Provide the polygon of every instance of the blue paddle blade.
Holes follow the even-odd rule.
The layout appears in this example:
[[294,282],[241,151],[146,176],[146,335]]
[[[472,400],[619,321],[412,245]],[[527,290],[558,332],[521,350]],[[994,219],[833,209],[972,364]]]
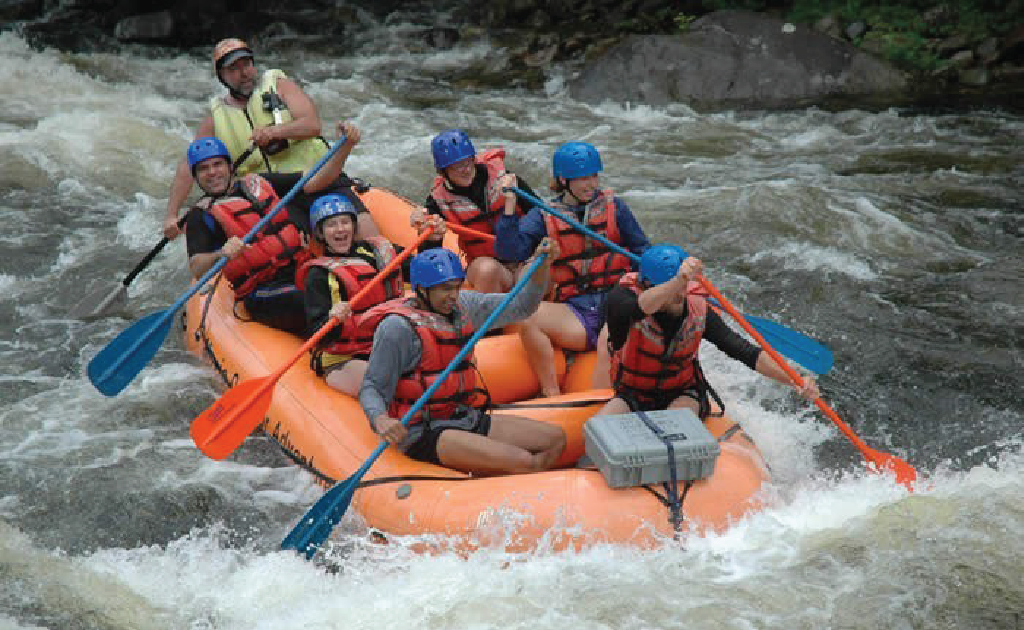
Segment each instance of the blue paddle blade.
[[281,543],[281,550],[292,550],[302,554],[309,560],[314,556],[318,548],[327,540],[336,524],[340,521],[347,509],[358,486],[359,478],[354,476],[343,482],[336,484],[321,497],[303,516]]
[[158,311],[141,318],[120,334],[89,362],[87,369],[88,377],[97,390],[107,396],[115,396],[123,390],[146,365],[163,343],[169,331],[175,311]]
[[[822,344],[807,336],[792,329],[767,319],[744,314],[744,318],[755,328],[776,351],[816,374],[825,374],[834,366],[834,357],[832,351]],[[709,302],[716,306],[720,306],[716,300],[710,298]]]

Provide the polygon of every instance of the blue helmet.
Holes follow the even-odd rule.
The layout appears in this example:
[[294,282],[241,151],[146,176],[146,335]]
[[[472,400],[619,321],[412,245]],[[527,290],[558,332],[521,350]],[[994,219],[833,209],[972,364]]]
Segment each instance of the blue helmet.
[[431,149],[435,168],[439,170],[447,167],[459,161],[476,155],[475,149],[467,133],[461,130],[446,130],[434,137],[431,142]]
[[315,235],[317,226],[324,220],[332,216],[342,214],[347,214],[352,216],[353,221],[357,221],[358,215],[358,211],[350,201],[340,194],[327,194],[316,199],[311,206],[310,211],[310,225]]
[[465,273],[460,260],[454,252],[444,248],[432,248],[421,253],[413,258],[410,264],[410,283],[415,288],[419,287],[428,288],[452,280],[464,280]]
[[214,157],[224,157],[231,163],[231,154],[221,140],[215,137],[202,137],[193,141],[189,146],[187,150],[187,158],[191,172],[194,176],[196,166],[201,162]]
[[571,179],[593,175],[603,170],[601,158],[596,148],[592,144],[581,142],[568,142],[558,147],[553,156],[553,174],[555,178]]
[[686,256],[686,252],[681,248],[674,245],[658,244],[650,247],[641,256],[639,266],[641,280],[652,286],[659,285],[673,278],[677,273]]

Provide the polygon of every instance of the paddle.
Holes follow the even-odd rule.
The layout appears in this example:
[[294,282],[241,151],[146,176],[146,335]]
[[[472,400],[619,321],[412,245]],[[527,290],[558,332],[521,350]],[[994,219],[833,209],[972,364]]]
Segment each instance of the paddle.
[[[198,448],[210,458],[220,460],[233,453],[261,422],[265,416],[272,400],[274,386],[287,371],[341,321],[332,316],[317,332],[298,349],[294,355],[270,375],[247,380],[231,388],[194,420],[191,426],[191,435]],[[428,230],[419,236],[412,246],[397,256],[351,298],[350,302],[354,309],[363,302],[364,298],[424,242],[431,236],[432,232]]]
[[[893,472],[898,482],[910,488],[917,477],[917,471],[907,463],[892,455],[868,447],[837,415],[820,397],[815,399],[815,403],[836,425],[839,429],[858,449],[876,472],[889,471]],[[773,348],[757,330],[747,322],[746,318],[729,303],[713,285],[701,276],[698,281],[718,302],[757,342],[799,387],[803,385],[803,380]],[[516,193],[533,202],[536,206],[567,223],[584,234],[601,242],[610,248],[635,260],[639,259],[635,255],[613,243],[605,237],[591,230],[573,217],[565,215],[545,205],[533,196],[518,189],[513,189]]]
[[[90,293],[69,311],[69,316],[73,318],[88,320],[96,319],[123,309],[127,306],[128,297],[127,288],[133,281],[151,262],[162,250],[170,240],[164,236],[120,283],[103,283],[97,287],[91,288]],[[184,224],[187,214],[178,220],[178,228]]]
[[[779,324],[766,319],[749,316],[745,316],[764,337],[771,340],[781,353],[812,372],[819,374],[828,372],[834,364],[833,354],[827,347],[803,334]],[[517,188],[509,188],[515,193],[530,201],[540,209],[562,220],[588,236],[596,239],[614,251],[638,262],[640,257],[611,241],[602,235],[594,232],[573,217],[565,215],[549,207],[536,197]]]
[[[889,471],[895,475],[897,481],[912,490],[917,474],[916,470],[906,462],[893,455],[868,447],[852,430],[819,396],[814,401],[817,407],[831,419],[837,427],[859,450],[875,472]],[[805,383],[800,375],[787,364],[782,358],[727,300],[721,294],[710,282],[702,277],[698,279],[702,285],[740,325],[744,328],[785,372],[799,388]]]
[[[363,476],[389,444],[383,439],[362,466],[349,478],[334,485],[310,508],[282,542],[281,549],[289,549],[304,554],[307,559],[311,559],[320,545],[328,538],[333,528],[343,517]],[[440,375],[400,420],[403,426],[421,409],[449,375],[464,359],[514,298],[523,288],[543,262],[545,255],[540,255],[530,266],[515,285]]]
[[[87,368],[88,377],[97,390],[107,396],[115,396],[123,390],[146,365],[162,344],[167,335],[176,312],[215,275],[228,263],[227,258],[221,258],[167,310],[154,312],[138,320],[114,339],[91,360]],[[243,243],[250,243],[258,232],[300,191],[305,184],[344,144],[344,138],[340,138],[322,159],[307,172],[295,185],[243,238]]]

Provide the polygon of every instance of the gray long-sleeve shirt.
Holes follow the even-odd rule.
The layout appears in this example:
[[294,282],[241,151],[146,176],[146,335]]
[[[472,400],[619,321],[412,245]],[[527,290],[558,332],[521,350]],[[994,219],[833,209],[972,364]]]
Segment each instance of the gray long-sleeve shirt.
[[[375,331],[368,367],[359,392],[359,400],[365,414],[372,424],[374,418],[386,412],[400,377],[404,374],[414,371],[420,362],[422,354],[421,340],[407,318],[396,315],[387,315],[379,324]],[[493,324],[492,328],[498,328],[527,318],[537,309],[543,296],[545,285],[534,279],[514,298]],[[469,319],[475,329],[479,328],[507,295],[503,293],[485,294],[469,290],[459,292],[458,307]],[[423,428],[414,425],[405,441],[399,447],[404,450],[420,436]]]

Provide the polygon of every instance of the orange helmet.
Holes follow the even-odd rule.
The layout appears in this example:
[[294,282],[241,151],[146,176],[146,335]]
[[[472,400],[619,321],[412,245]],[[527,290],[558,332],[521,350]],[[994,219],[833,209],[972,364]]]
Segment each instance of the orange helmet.
[[215,45],[212,56],[214,64],[215,73],[219,76],[219,71],[223,66],[231,63],[240,58],[254,56],[253,52],[246,42],[237,38],[228,38],[220,41]]

